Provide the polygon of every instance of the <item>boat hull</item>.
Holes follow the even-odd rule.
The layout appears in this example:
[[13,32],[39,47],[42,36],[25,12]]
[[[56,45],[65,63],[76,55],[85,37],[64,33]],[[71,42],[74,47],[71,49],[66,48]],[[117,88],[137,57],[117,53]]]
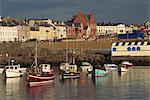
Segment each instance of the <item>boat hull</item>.
[[71,72],[67,73],[66,74],[65,72],[61,74],[62,79],[77,78],[80,78],[80,73]]
[[128,70],[128,68],[122,67],[121,68],[121,72],[127,72]]
[[109,67],[105,67],[107,71],[108,70],[117,70],[118,68]]
[[95,74],[94,72],[96,78],[97,77],[102,77],[107,75],[108,71],[106,71],[99,69],[95,69]]
[[23,76],[23,73],[19,72],[11,71],[7,71],[7,70],[3,73],[5,73],[5,77],[8,78],[20,77]]
[[81,67],[83,73],[84,72],[90,72],[94,69],[93,68],[85,67]]
[[30,86],[34,86],[43,85],[49,84],[54,82],[54,75],[53,74],[49,74],[44,76],[45,75],[39,75],[41,76],[34,74],[31,75],[31,74],[27,76],[28,85]]

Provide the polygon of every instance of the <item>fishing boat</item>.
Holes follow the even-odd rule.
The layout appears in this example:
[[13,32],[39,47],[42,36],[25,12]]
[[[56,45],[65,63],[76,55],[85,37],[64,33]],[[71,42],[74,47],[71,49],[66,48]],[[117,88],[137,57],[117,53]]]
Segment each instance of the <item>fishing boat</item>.
[[103,67],[99,66],[95,66],[97,67],[94,67],[93,74],[94,77],[102,77],[106,76],[108,72],[105,68],[103,65]]
[[107,75],[108,71],[106,70],[107,71],[99,69],[95,69],[95,77],[102,77]]
[[121,64],[120,64],[118,68],[118,72],[127,72],[129,68],[127,65]]
[[80,72],[78,72],[77,67],[77,65],[73,64],[66,63],[62,63],[61,65],[60,63],[60,74],[62,79],[73,78],[79,78],[80,76]]
[[41,64],[37,67],[38,66],[28,69],[27,70],[27,77],[28,85],[30,86],[45,85],[53,82],[54,80],[54,71],[51,69],[50,64]]
[[133,63],[131,63],[128,61],[124,61],[120,64],[125,65],[129,67],[133,66]]
[[78,68],[76,64],[75,65],[75,60],[74,55],[75,57],[75,50],[73,53],[72,60],[72,64],[69,63],[68,56],[68,41],[66,41],[66,62],[65,63],[61,63],[60,66],[60,75],[61,79],[74,78],[79,78],[80,76],[80,71],[79,73]]
[[[42,64],[38,65],[37,60],[37,40],[36,42],[36,54],[35,52],[36,56],[35,54],[35,60],[31,67],[32,68],[27,68],[27,78],[28,86],[36,86],[49,84],[54,82],[54,73],[53,68],[52,70],[50,64]],[[35,67],[34,65],[35,63]]]
[[5,66],[4,71],[3,69],[2,75],[6,78],[20,77],[24,75],[23,74],[20,69],[20,65],[19,64],[17,65],[11,65]]
[[117,70],[118,68],[119,67],[115,64],[104,64],[104,66],[106,69],[107,70],[112,70],[110,71],[114,70]]
[[80,67],[82,71],[82,72],[86,72],[91,73],[89,72],[93,71],[93,66],[88,62],[82,62],[80,66]]
[[118,68],[118,72],[126,72],[130,69],[129,68],[133,66],[133,64],[128,61],[125,61],[121,62],[121,63]]

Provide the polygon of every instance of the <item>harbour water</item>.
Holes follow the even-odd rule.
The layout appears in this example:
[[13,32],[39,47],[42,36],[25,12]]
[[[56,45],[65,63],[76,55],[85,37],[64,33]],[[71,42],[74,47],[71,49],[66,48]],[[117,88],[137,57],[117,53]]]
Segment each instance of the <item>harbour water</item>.
[[130,69],[129,70],[129,71],[120,75],[117,71],[113,71],[109,72],[107,76],[93,79],[89,76],[87,76],[83,73],[81,74],[81,78],[77,79],[73,79],[59,80],[59,75],[57,70],[56,72],[55,83],[44,86],[30,87],[30,88],[26,86],[27,84],[25,78],[26,77],[16,78],[9,78],[5,80],[2,79],[2,76],[0,76],[0,100],[150,100],[150,67],[138,66],[140,67],[134,67]]

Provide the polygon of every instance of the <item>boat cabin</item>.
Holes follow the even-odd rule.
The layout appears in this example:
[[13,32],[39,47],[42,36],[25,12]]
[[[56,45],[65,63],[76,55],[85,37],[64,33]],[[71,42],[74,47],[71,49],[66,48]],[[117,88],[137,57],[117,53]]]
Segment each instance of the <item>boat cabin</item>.
[[20,69],[20,65],[8,65],[10,66],[5,66],[5,69],[13,70],[17,70]]
[[51,67],[50,64],[40,64],[39,67],[42,68],[42,72],[50,72]]
[[60,66],[60,70],[64,71],[73,72],[77,72],[77,65],[72,65],[68,63],[61,63]]

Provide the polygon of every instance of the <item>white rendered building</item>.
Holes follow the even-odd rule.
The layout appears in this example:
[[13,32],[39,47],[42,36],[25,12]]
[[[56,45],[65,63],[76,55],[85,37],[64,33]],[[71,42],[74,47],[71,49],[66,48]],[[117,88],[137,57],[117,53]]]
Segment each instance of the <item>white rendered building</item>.
[[4,42],[4,41],[6,42],[13,41],[11,42],[18,41],[18,31],[17,26],[4,26],[0,25],[0,42]]
[[127,32],[132,32],[132,28],[128,26],[127,26],[124,24],[98,24],[97,27],[97,35],[106,35],[113,34],[111,35],[116,34],[125,34]]
[[56,38],[58,39],[62,39],[66,38],[66,26],[64,25],[60,25],[56,26]]

